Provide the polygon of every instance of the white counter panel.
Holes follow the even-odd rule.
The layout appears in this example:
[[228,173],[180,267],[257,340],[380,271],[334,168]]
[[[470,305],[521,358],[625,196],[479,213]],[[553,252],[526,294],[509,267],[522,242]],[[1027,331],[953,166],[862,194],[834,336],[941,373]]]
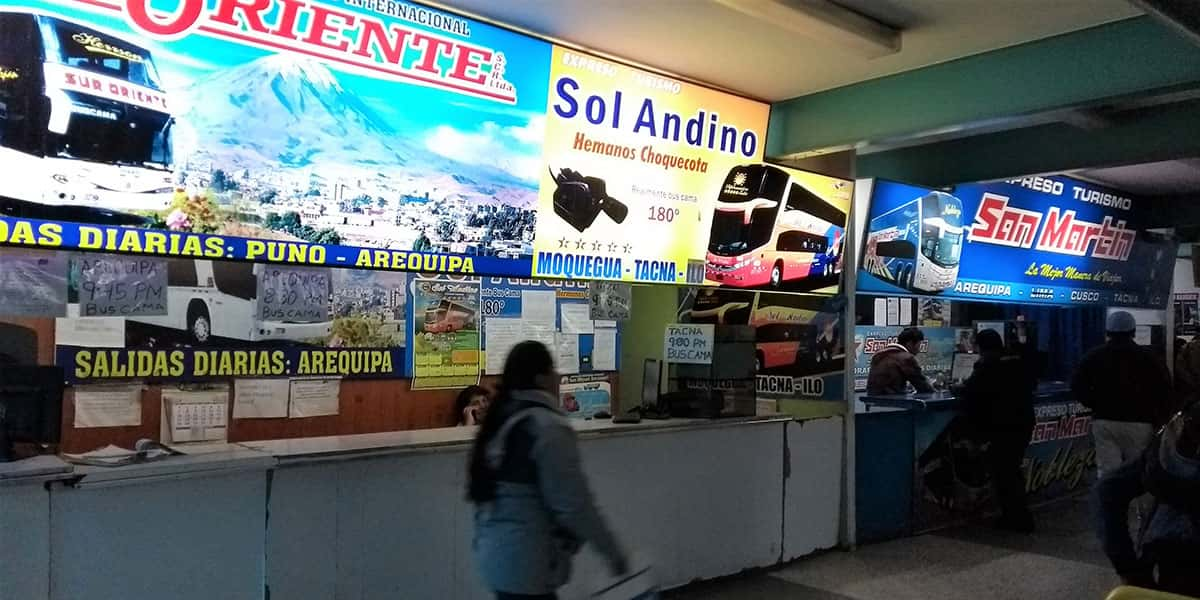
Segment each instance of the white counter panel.
[[173,600],[262,600],[263,592],[267,472],[263,469],[133,479],[120,484],[77,487],[53,486],[50,497],[52,519],[51,550],[52,600],[121,600],[169,598]]
[[50,497],[41,480],[26,483],[12,482],[0,486],[0,600],[44,600],[49,597],[50,567]]
[[791,560],[820,550],[834,547],[838,544],[843,473],[842,464],[843,422],[841,416],[788,423],[788,444],[791,476],[787,479],[786,502],[784,513],[784,561]]
[[[273,597],[302,600],[337,597],[372,599],[411,598],[484,599],[489,597],[477,574],[471,552],[472,508],[464,499],[466,448],[458,447],[430,453],[380,454],[312,463],[282,463],[275,472],[271,495],[267,574]],[[777,563],[782,547],[780,520],[783,509],[783,421],[777,421],[691,429],[675,428],[605,436],[583,436],[581,446],[586,468],[600,503],[624,544],[653,559],[665,584],[675,585]],[[600,560],[587,549],[576,562],[576,575],[563,597],[589,593],[605,576]]]

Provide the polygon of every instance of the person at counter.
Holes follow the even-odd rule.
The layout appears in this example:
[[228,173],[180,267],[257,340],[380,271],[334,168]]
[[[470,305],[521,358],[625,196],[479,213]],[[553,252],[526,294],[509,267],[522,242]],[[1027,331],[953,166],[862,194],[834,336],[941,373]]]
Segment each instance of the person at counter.
[[488,392],[485,388],[477,385],[472,385],[463,389],[456,398],[456,412],[458,420],[458,426],[473,426],[481,424],[484,420],[490,403]]
[[868,395],[894,395],[906,393],[906,384],[911,384],[917,393],[929,393],[934,391],[924,374],[916,358],[924,339],[924,334],[917,328],[911,327],[903,330],[899,335],[896,342],[889,344],[872,357],[868,376],[867,391]]
[[468,498],[476,507],[474,553],[483,578],[500,600],[555,598],[556,590],[568,581],[573,557],[584,543],[592,543],[616,576],[628,572],[627,557],[596,506],[582,468],[575,432],[555,406],[558,400],[550,391],[558,380],[549,350],[540,342],[528,341],[515,345],[506,361],[500,389],[478,432],[470,455]]
[[1093,411],[1092,429],[1095,442],[1097,470],[1100,477],[1139,456],[1153,438],[1156,426],[1162,425],[1171,413],[1173,403],[1170,376],[1164,361],[1134,341],[1136,322],[1130,312],[1116,311],[1109,315],[1106,326],[1108,337],[1107,343],[1087,353],[1082,360],[1071,382],[1072,393],[1079,402]]
[[999,333],[989,329],[977,333],[975,344],[980,355],[970,376],[958,391],[964,402],[968,421],[988,446],[985,459],[995,488],[996,498],[1002,513],[996,525],[1002,529],[1030,533],[1034,530],[1034,520],[1028,506],[1024,476],[1021,467],[1035,424],[1033,397],[1036,381],[1028,364],[1020,355],[1006,355],[1004,342]]

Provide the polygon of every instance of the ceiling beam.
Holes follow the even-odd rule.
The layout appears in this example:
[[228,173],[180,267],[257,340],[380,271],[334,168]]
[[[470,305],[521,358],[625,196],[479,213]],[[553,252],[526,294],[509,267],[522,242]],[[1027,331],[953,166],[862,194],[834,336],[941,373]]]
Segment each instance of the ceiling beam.
[[1135,114],[1126,114],[1103,129],[1082,129],[1066,123],[1054,123],[857,156],[856,166],[857,176],[894,179],[933,187],[1079,169],[1155,162],[1200,156],[1200,100],[1146,109]]
[[876,58],[899,52],[901,47],[901,33],[896,28],[848,9],[829,0],[711,0],[716,3],[761,21],[767,25],[787,30],[815,41],[823,41],[845,49],[867,58]]
[[1129,0],[1132,4],[1140,8],[1152,17],[1183,35],[1195,44],[1200,45],[1200,5],[1194,0]]
[[1164,27],[1149,17],[1141,16],[788,100],[772,106],[766,152],[770,157],[805,156],[872,145],[912,145],[931,135],[945,135],[998,122],[1011,122],[1013,127],[1022,126],[1020,119],[1034,119],[1052,112],[1118,103],[1147,96],[1200,88],[1200,49],[1178,36],[1167,34]]

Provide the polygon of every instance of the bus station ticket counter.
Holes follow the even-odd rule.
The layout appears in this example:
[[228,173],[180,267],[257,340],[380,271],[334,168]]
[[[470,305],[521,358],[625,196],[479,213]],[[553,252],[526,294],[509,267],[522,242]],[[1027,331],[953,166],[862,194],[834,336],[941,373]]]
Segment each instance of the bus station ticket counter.
[[[0,550],[0,600],[254,599],[405,598],[481,599],[490,597],[478,579],[471,551],[473,509],[465,500],[465,467],[474,428],[451,428],[190,447],[187,455],[121,467],[72,466],[54,459],[54,468],[0,474],[0,522],[7,542]],[[750,417],[736,419],[651,421],[629,425],[600,421],[576,422],[585,467],[601,507],[624,545],[655,565],[660,582],[669,587],[775,564],[837,545],[841,505],[841,416],[800,421],[784,417]],[[601,561],[585,549],[566,594],[587,595],[605,576]]]
[[[990,509],[990,483],[976,444],[962,423],[959,399],[949,392],[887,396],[859,395],[856,411],[856,527],[858,544],[914,535],[959,524]],[[1065,383],[1040,383],[1034,398],[1036,424],[1023,466],[1030,503],[1034,505],[1068,497],[1086,489],[1094,474],[1095,451],[1091,435],[1091,413],[1073,400]]]

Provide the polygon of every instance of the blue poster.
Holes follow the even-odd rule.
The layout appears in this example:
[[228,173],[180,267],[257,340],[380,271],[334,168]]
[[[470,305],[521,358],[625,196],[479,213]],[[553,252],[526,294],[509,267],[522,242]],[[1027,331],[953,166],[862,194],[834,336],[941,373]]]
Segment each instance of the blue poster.
[[1169,292],[1176,246],[1144,230],[1147,208],[1143,202],[1091,184],[1059,176],[1024,178],[992,183],[960,185],[948,192],[885,181],[874,181],[860,267],[859,290],[887,294],[908,293],[964,299],[1066,305],[1087,304],[1163,308]]
[[[431,269],[438,272],[530,273],[551,58],[549,43],[447,12],[404,1],[329,0],[323,3],[214,0],[32,0],[15,5],[0,4],[0,39],[10,42],[0,56],[0,202],[6,214],[47,221],[144,228],[230,239],[225,258],[270,262],[309,262],[285,259],[289,247],[322,246],[333,256],[346,246],[472,262],[478,270]],[[266,240],[279,250],[274,256],[243,251],[245,240]],[[381,253],[370,265],[340,263],[336,266],[400,267]],[[495,263],[514,259],[521,263],[516,270]],[[132,245],[109,251],[142,253]],[[407,262],[401,270],[430,271]]]
[[[922,327],[925,338],[917,355],[917,359],[926,377],[932,382],[939,381],[945,384],[950,384],[954,353],[970,351],[969,332],[965,338],[960,329],[939,327]],[[905,327],[863,326],[855,326],[855,371],[854,375],[855,391],[865,392],[872,357],[889,344],[896,343],[900,333]]]

